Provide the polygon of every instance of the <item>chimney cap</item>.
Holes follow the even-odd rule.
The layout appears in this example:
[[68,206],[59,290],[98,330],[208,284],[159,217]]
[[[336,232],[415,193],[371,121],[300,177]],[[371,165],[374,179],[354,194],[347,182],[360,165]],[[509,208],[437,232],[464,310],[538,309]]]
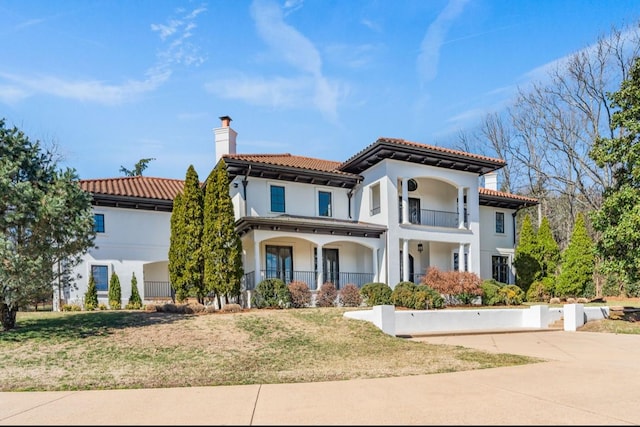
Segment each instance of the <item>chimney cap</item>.
[[226,115],[224,116],[220,116],[219,119],[221,120],[223,128],[224,127],[228,127],[230,123],[232,120],[230,116]]

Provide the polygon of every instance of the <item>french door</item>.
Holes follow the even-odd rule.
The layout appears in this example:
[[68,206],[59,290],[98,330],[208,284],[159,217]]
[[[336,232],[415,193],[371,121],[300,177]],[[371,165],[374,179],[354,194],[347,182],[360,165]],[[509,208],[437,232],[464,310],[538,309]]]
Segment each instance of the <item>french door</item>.
[[291,246],[274,246],[266,245],[266,278],[281,278],[286,283],[293,281],[293,251]]

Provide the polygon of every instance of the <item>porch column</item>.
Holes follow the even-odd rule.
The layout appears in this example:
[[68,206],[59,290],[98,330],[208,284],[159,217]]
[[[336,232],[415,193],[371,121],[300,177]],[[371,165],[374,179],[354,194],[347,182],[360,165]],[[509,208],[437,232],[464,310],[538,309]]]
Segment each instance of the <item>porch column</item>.
[[403,268],[402,281],[409,281],[409,240],[407,239],[403,239],[403,258],[402,260],[403,264]]
[[323,249],[323,245],[321,244],[317,244],[317,278],[316,289],[319,290],[324,282],[323,273],[323,267],[324,269],[323,260],[323,255],[322,253]]
[[376,248],[372,248],[372,266],[374,275],[373,280],[373,282],[377,282],[379,281],[378,262],[378,253],[377,255],[378,249]]
[[401,178],[402,192],[402,199],[401,203],[402,207],[402,217],[401,221],[404,225],[409,223],[408,200],[408,187],[406,178]]
[[468,247],[468,253],[467,257],[468,261],[468,270],[469,272],[473,272],[474,271],[472,267],[473,267],[472,264],[471,244],[469,244]]
[[458,227],[461,229],[464,228],[464,187],[460,186],[458,188],[458,207],[459,219],[459,223]]
[[256,287],[261,280],[260,263],[260,242],[258,241],[254,241],[254,276],[255,276],[254,280],[255,280],[254,284]]
[[460,243],[459,248],[458,264],[459,263],[458,267],[458,271],[463,272],[461,271],[466,271],[465,268],[465,259],[464,255],[465,251],[465,245],[464,243]]

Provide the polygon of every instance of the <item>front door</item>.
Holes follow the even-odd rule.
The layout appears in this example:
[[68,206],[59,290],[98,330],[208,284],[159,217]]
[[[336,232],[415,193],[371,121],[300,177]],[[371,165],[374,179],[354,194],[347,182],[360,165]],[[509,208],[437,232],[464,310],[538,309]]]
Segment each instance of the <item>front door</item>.
[[409,222],[413,224],[421,224],[421,218],[420,199],[416,198],[408,198],[409,212]]
[[340,288],[339,277],[339,262],[338,249],[323,249],[323,278],[324,282],[332,282],[338,290]]

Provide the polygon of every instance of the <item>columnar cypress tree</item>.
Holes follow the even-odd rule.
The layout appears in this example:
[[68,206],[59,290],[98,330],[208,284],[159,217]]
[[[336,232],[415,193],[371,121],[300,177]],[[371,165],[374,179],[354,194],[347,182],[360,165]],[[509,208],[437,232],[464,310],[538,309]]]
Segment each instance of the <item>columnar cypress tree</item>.
[[178,301],[182,301],[188,297],[188,288],[183,279],[183,273],[185,261],[185,246],[184,217],[183,213],[184,207],[183,197],[180,192],[174,199],[170,223],[170,244],[168,258],[168,264],[170,283]]
[[543,217],[537,233],[537,258],[540,263],[540,271],[538,275],[535,279],[540,280],[545,277],[555,277],[560,259],[561,254],[558,244],[553,236],[548,218]]
[[556,285],[556,296],[567,297],[591,297],[595,296],[595,288],[593,278],[595,260],[594,249],[594,245],[587,232],[583,214],[579,213],[576,218],[572,235],[568,246],[562,255],[562,267]]
[[137,309],[142,307],[142,301],[138,290],[137,283],[137,279],[134,272],[132,275],[131,284],[131,294],[127,306],[129,308],[133,308]]
[[515,251],[514,261],[514,265],[516,269],[516,284],[526,292],[531,284],[538,276],[541,269],[540,261],[537,256],[537,237],[532,225],[530,216],[526,215],[523,221],[520,231],[519,241]]
[[199,302],[203,303],[205,293],[203,280],[204,268],[201,245],[203,229],[203,194],[195,167],[190,165],[186,174],[183,192],[174,199],[174,205],[171,220],[171,235],[169,255],[169,271],[173,289],[176,291],[176,298],[178,302],[184,301],[191,295],[196,296]]
[[116,310],[121,308],[121,287],[118,275],[114,271],[111,276],[109,284],[108,294],[109,304],[110,308]]
[[84,306],[85,310],[93,310],[97,308],[98,304],[98,296],[97,289],[94,277],[92,273],[90,273],[87,290],[85,294]]
[[225,161],[220,161],[208,177],[205,194],[203,248],[205,252],[205,278],[206,288],[214,292],[217,297],[220,307],[220,296],[224,295],[226,304],[232,298],[240,295],[241,281],[243,275],[242,260],[242,246],[241,241],[235,229],[235,218],[232,201],[229,192],[229,181]]

